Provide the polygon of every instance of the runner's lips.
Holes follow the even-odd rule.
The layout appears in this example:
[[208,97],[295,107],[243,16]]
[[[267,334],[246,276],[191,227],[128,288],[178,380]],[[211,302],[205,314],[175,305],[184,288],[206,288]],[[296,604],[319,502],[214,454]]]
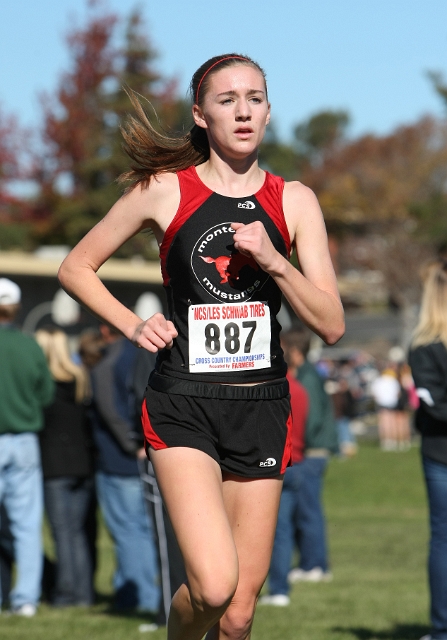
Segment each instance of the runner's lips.
[[234,131],[237,134],[248,134],[253,133],[253,129],[249,127],[240,127]]

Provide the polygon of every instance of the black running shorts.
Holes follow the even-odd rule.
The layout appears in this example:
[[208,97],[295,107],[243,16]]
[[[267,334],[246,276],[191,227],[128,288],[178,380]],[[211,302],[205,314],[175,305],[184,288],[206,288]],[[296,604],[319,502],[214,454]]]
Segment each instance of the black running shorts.
[[147,446],[157,450],[173,447],[187,447],[201,450],[217,461],[223,471],[247,478],[263,478],[279,476],[291,463],[291,431],[292,425],[288,384],[287,379],[250,386],[236,386],[193,382],[167,377],[154,372],[151,376],[142,409],[142,421]]

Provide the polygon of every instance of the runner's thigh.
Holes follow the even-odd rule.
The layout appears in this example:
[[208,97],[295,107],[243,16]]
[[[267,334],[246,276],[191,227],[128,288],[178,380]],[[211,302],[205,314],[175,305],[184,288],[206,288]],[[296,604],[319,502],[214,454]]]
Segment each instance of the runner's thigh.
[[200,585],[211,579],[215,580],[217,576],[231,574],[237,578],[237,555],[232,532],[225,508],[222,491],[222,478],[220,468],[216,461],[202,451],[185,447],[174,447],[155,451],[150,448],[150,454],[161,492],[173,526],[184,560],[189,582],[193,588],[195,581]]
[[249,598],[257,595],[263,584],[268,572],[273,544],[282,485],[282,476],[276,478],[254,479],[246,479],[224,474],[223,492],[225,505],[237,550],[239,562],[239,582],[237,592],[241,598],[243,593]]

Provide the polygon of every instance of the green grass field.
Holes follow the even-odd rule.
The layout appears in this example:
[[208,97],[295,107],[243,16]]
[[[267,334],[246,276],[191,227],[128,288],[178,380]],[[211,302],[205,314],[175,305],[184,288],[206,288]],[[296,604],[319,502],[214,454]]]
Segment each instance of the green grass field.
[[[426,570],[426,554],[428,535],[426,500],[417,448],[405,453],[383,453],[374,444],[363,444],[356,458],[346,461],[332,460],[326,478],[325,501],[328,524],[331,561],[334,580],[329,583],[295,585],[291,595],[291,606],[287,608],[259,607],[252,636],[253,640],[411,640],[420,638],[428,630],[428,600]],[[99,568],[97,578],[97,587],[102,599],[92,610],[66,609],[56,611],[43,604],[34,619],[24,619],[2,616],[0,620],[0,640],[128,640],[148,638],[160,640],[166,637],[164,628],[148,633],[140,633],[137,627],[148,620],[141,617],[126,617],[109,613],[113,559],[112,546],[106,533],[101,529],[99,544]]]

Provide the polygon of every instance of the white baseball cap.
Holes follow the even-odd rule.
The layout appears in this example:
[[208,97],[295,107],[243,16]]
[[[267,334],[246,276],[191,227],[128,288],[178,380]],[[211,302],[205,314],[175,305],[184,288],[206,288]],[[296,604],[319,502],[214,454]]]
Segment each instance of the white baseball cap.
[[6,278],[0,278],[0,306],[5,305],[18,304],[21,299],[21,291],[18,285],[12,281]]

